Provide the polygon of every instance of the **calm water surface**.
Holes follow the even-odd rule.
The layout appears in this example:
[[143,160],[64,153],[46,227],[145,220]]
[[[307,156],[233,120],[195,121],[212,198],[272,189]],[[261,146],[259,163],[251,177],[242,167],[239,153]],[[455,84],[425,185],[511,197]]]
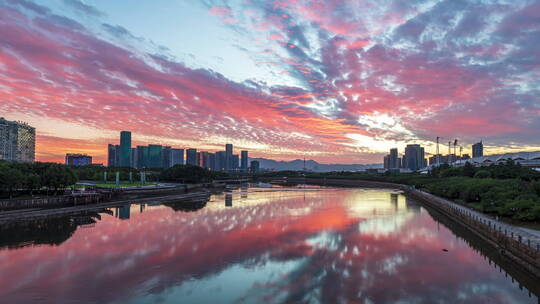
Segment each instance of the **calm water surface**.
[[207,204],[133,205],[96,213],[8,225],[0,228],[0,303],[426,303],[538,303],[538,299],[507,276],[444,226],[436,222],[420,205],[390,190],[331,189],[308,187],[304,188],[244,188],[213,196]]

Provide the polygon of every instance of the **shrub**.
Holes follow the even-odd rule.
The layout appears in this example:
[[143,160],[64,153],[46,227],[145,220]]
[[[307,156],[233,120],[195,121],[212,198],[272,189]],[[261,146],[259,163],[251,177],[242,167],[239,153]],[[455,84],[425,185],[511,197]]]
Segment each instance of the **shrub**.
[[481,179],[485,178],[489,178],[491,177],[491,173],[489,171],[485,170],[479,170],[474,174],[474,178],[478,178]]

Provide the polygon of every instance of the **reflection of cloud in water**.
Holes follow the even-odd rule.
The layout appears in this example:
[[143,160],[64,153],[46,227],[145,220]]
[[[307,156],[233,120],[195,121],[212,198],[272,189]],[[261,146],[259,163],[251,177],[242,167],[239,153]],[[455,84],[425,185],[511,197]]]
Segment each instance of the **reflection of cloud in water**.
[[[476,303],[486,299],[495,301],[504,298],[505,302],[522,302],[526,297],[464,243],[443,227],[438,232],[429,214],[407,207],[402,196],[392,197],[391,192],[381,190],[311,189],[261,192],[249,190],[245,199],[239,191],[232,192],[233,207],[225,207],[225,196],[215,195],[205,208],[192,212],[176,212],[165,206],[148,207],[144,213],[132,212],[129,220],[121,221],[108,215],[92,229],[80,229],[67,241],[57,247],[47,246],[0,252],[0,282],[0,297],[7,302],[15,302],[32,298],[59,299],[65,302],[172,303],[196,303],[241,301],[274,303],[289,302],[355,302],[392,303],[400,301],[431,303],[455,298],[458,293],[463,294],[463,303]],[[28,270],[40,268],[38,272],[28,277]],[[440,253],[443,246],[451,249],[451,253]]]

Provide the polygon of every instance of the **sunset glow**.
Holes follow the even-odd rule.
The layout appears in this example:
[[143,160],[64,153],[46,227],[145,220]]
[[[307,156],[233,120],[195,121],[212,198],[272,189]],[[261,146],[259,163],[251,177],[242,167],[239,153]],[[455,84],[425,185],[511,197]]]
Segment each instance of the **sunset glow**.
[[287,160],[306,156],[323,163],[379,163],[389,148],[415,143],[424,144],[427,153],[434,153],[434,140],[439,135],[445,141],[457,138],[466,146],[483,139],[487,153],[540,150],[540,101],[538,96],[540,69],[540,5],[539,1],[385,0],[376,1],[310,0],[161,1],[51,0],[0,0],[0,117],[24,121],[37,128],[36,161],[62,161],[66,153],[89,153],[96,163],[106,163],[107,143],[117,143],[119,130],[132,130],[134,144],[160,143],[182,148],[193,147],[210,151],[220,150],[225,143],[232,143],[237,150],[248,149],[251,156]]

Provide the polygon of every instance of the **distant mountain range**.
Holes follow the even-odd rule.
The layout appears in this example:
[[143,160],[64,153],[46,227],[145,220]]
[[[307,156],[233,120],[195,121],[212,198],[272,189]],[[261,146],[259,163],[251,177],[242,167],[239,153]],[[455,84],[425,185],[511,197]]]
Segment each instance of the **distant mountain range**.
[[[383,164],[365,164],[367,165],[359,164],[321,164],[313,160],[306,160],[305,166],[308,171],[320,172],[343,171],[363,171],[367,169],[374,168],[383,168]],[[291,161],[277,161],[269,159],[261,158],[250,158],[250,162],[254,160],[259,161],[261,169],[268,169],[277,171],[290,170],[303,170],[304,166],[304,161],[299,159]]]

